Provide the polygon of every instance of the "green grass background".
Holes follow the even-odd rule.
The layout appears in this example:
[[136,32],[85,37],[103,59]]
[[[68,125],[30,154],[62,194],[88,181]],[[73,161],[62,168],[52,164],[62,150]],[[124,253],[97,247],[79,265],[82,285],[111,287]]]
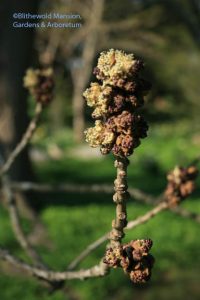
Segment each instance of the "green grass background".
[[[67,282],[65,295],[61,290],[50,295],[36,279],[30,279],[23,274],[10,272],[6,267],[0,264],[0,299],[5,300],[17,299],[26,300],[39,299],[43,300],[50,299],[54,300],[67,299],[87,300],[98,299],[118,300],[127,299],[139,299],[143,300],[150,299],[172,299],[179,300],[200,299],[200,242],[199,235],[200,225],[191,220],[184,219],[169,212],[163,212],[145,224],[127,233],[125,240],[150,237],[154,242],[152,253],[156,260],[151,280],[148,284],[140,286],[133,285],[120,269],[114,270],[106,277],[81,281],[77,280]],[[40,217],[48,230],[48,234],[54,245],[51,249],[46,245],[38,245],[37,247],[45,262],[55,269],[64,270],[71,260],[83,250],[90,243],[110,229],[112,220],[115,214],[115,206],[112,202],[112,197],[103,193],[91,194],[68,193],[62,194],[43,195],[35,198],[35,204],[39,209]],[[166,185],[166,172],[178,164],[186,165],[199,154],[199,143],[198,134],[191,135],[191,129],[184,123],[174,125],[168,126],[163,125],[152,128],[149,133],[149,137],[145,139],[130,160],[129,175],[128,180],[129,186],[139,188],[155,196],[160,194]],[[115,174],[112,156],[92,158],[78,158],[70,154],[77,147],[71,142],[70,135],[61,133],[53,138],[46,137],[39,143],[34,143],[34,147],[46,150],[49,144],[54,143],[60,147],[66,155],[60,160],[49,160],[34,164],[35,170],[40,181],[56,183],[64,182],[89,183],[103,183],[112,184]],[[15,240],[11,229],[7,212],[1,208],[0,217],[0,243],[17,255],[26,259]],[[132,199],[128,202],[128,219],[131,220],[149,210],[151,206],[137,202]],[[194,212],[200,213],[200,195],[198,188],[193,196],[182,204],[187,209]],[[80,266],[87,267],[97,263],[104,253],[105,245],[93,252]],[[28,233],[31,229],[31,225],[27,220],[23,220],[24,228]],[[197,187],[200,183],[198,178]]]

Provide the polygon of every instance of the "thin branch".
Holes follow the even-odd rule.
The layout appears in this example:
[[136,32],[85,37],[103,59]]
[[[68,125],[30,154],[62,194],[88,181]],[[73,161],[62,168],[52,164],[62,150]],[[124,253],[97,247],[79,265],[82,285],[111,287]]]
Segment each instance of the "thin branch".
[[155,207],[142,216],[134,220],[129,222],[126,228],[127,229],[132,229],[136,227],[141,224],[143,224],[150,220],[151,219],[155,216],[162,211],[167,209],[169,208],[169,204],[168,203],[163,201],[163,202],[160,203]]
[[115,192],[113,196],[113,200],[116,205],[116,216],[114,220],[112,222],[112,230],[110,234],[109,233],[109,238],[111,242],[111,245],[115,246],[120,244],[122,239],[124,236],[124,228],[126,227],[127,223],[126,201],[129,197],[129,195],[127,191],[128,187],[127,182],[127,167],[129,163],[128,159],[123,157],[122,158],[118,157],[117,156],[114,164],[117,170],[117,177],[114,182],[114,188]]
[[16,238],[22,248],[28,256],[32,259],[34,263],[45,268],[48,268],[42,262],[42,261],[39,255],[31,245],[28,240],[23,230],[20,222],[20,218],[18,212],[15,199],[13,196],[11,189],[10,189],[8,180],[4,177],[2,181],[3,185],[2,190],[3,190],[3,194],[5,198],[10,218],[11,225]]
[[[18,242],[22,249],[24,250],[28,257],[30,257],[35,264],[37,266],[42,268],[49,271],[49,267],[45,264],[43,262],[40,256],[37,252],[32,246],[29,242],[28,239],[25,234],[21,225],[17,207],[15,199],[10,188],[9,183],[6,177],[4,176],[3,175],[2,182],[2,187],[3,195],[5,198],[8,210],[13,231]],[[49,285],[54,289],[58,288],[60,283],[47,280],[46,280]]]
[[89,245],[85,250],[70,263],[67,269],[68,270],[74,270],[79,264],[82,261],[92,252],[95,250],[105,242],[107,241],[109,237],[109,233],[107,233],[101,237],[97,240]]
[[[10,184],[12,189],[25,192],[28,191],[32,191],[44,193],[49,192],[59,193],[65,192],[88,193],[106,193],[110,194],[113,193],[113,188],[111,185],[101,184],[94,184],[90,185],[82,184],[78,185],[73,183],[56,185],[46,184],[39,184],[31,182],[12,182]],[[136,201],[140,201],[144,203],[154,205],[159,202],[163,202],[163,194],[157,197],[147,194],[139,189],[133,188],[129,188],[129,193]],[[185,209],[181,207],[175,208],[169,208],[171,212],[175,213],[175,214],[183,217],[192,219],[198,223],[200,223],[200,215],[196,213],[190,212]]]
[[[113,186],[105,184],[90,184],[92,185],[83,184],[65,183],[57,185],[36,183],[30,182],[11,182],[10,184],[12,189],[23,192],[32,191],[44,193],[50,192],[59,193],[66,192],[87,193],[105,193],[112,194],[114,190]],[[129,192],[131,196],[137,200],[140,200],[148,204],[154,204],[157,200],[157,198],[147,194],[140,190],[135,188],[129,188]]]
[[19,259],[12,255],[6,250],[1,247],[0,248],[0,259],[7,261],[7,262],[16,267],[22,270],[27,272],[30,275],[38,277],[38,278],[46,280],[56,282],[54,281],[59,281],[77,279],[83,279],[95,277],[100,277],[105,276],[108,272],[109,271],[107,265],[102,262],[102,261],[97,265],[93,266],[92,268],[75,271],[58,272],[46,270],[42,268],[36,267],[32,265],[28,264],[22,260]]
[[181,207],[177,207],[169,209],[174,213],[184,218],[187,218],[192,220],[198,223],[200,223],[200,215],[196,213],[192,212],[189,211]]
[[[159,213],[164,210],[168,209],[169,207],[167,202],[162,202],[142,216],[139,217],[132,221],[130,221],[125,229],[125,230],[129,230],[134,228],[140,225],[145,223],[154,217]],[[92,252],[95,250],[105,242],[106,242],[109,237],[110,232],[108,232],[105,234],[97,240],[89,245],[84,251],[69,264],[68,269],[71,270],[75,269],[78,265],[82,261]]]
[[17,157],[22,151],[26,146],[32,137],[37,127],[37,124],[42,111],[43,106],[42,105],[41,103],[37,103],[35,110],[35,113],[32,120],[30,121],[29,126],[28,126],[26,131],[22,137],[21,141],[17,144],[16,148],[11,152],[7,160],[2,167],[0,171],[0,175],[6,174],[14,162]]
[[82,193],[91,192],[97,193],[101,192],[108,193],[113,193],[113,187],[109,185],[103,184],[104,185],[96,184],[90,184],[92,185],[82,184],[78,185],[73,183],[69,183],[69,184],[65,183],[57,185],[48,184],[44,184],[29,182],[11,182],[11,188],[18,191],[24,191],[22,192],[32,191],[44,193],[48,192],[52,192],[56,193],[61,192],[75,192]]

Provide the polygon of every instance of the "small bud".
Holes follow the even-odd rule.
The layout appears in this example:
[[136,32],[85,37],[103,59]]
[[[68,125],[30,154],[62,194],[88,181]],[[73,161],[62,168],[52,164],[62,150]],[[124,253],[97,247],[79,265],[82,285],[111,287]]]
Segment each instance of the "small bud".
[[43,104],[47,104],[52,100],[53,96],[54,83],[53,74],[53,70],[50,68],[46,69],[42,69],[42,70],[38,69],[34,70],[35,69],[28,69],[25,76],[24,77],[24,87],[26,87],[29,91],[31,95],[35,98],[37,102],[39,102]]
[[122,248],[120,245],[119,247],[115,247],[111,248],[111,247],[107,249],[104,257],[104,263],[108,264],[109,267],[111,267],[115,268],[120,266],[120,262],[122,254]]
[[143,283],[147,282],[150,278],[151,274],[151,270],[153,266],[154,262],[154,258],[149,252],[153,244],[152,240],[148,239],[141,240],[134,240],[126,244],[115,247],[110,247],[106,251],[104,262],[110,266],[115,268],[118,267],[122,267],[124,271],[130,278],[133,283]]
[[195,188],[195,184],[194,182],[198,174],[198,170],[195,166],[191,166],[187,168],[179,167],[177,167],[167,175],[168,184],[165,193],[166,201],[167,201],[173,206],[178,204],[187,197],[193,192]]

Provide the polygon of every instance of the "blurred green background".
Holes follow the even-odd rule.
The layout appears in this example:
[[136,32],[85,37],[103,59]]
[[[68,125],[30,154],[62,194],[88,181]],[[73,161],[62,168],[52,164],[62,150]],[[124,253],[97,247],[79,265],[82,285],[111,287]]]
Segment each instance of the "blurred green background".
[[[46,12],[77,13],[81,15],[81,29],[46,29],[11,31],[2,41],[0,60],[4,67],[0,77],[0,87],[5,87],[5,94],[0,90],[2,109],[8,107],[15,117],[13,122],[9,117],[5,119],[14,125],[4,130],[5,118],[1,117],[0,150],[6,155],[20,137],[33,113],[35,104],[33,99],[27,96],[22,86],[22,78],[27,66],[53,66],[55,70],[56,86],[55,99],[45,111],[27,153],[23,153],[9,175],[16,180],[33,180],[43,183],[112,184],[115,177],[114,160],[112,156],[102,157],[97,149],[90,149],[83,140],[83,130],[92,123],[91,110],[86,107],[81,93],[95,78],[91,75],[99,54],[103,50],[115,48],[130,52],[144,59],[145,63],[144,77],[152,82],[152,89],[146,100],[145,115],[150,127],[148,136],[130,159],[128,182],[130,187],[138,188],[156,197],[162,192],[166,184],[166,173],[176,165],[186,166],[199,155],[200,137],[199,119],[200,107],[199,101],[200,87],[200,5],[198,0],[125,0],[47,1],[22,1],[18,4],[3,0],[2,10],[8,18],[2,21],[12,24],[12,11],[25,11]],[[147,223],[127,233],[125,240],[150,237],[154,242],[152,253],[156,260],[151,280],[147,285],[134,286],[121,270],[113,270],[107,277],[82,281],[66,281],[66,289],[51,294],[35,279],[29,278],[5,264],[0,264],[0,281],[1,299],[8,300],[15,298],[26,299],[64,299],[75,300],[106,299],[110,300],[133,299],[137,297],[142,300],[153,299],[200,299],[200,254],[199,225],[192,220],[184,219],[169,212],[164,212]],[[45,261],[56,270],[65,270],[70,261],[90,243],[109,230],[115,213],[115,206],[112,202],[112,196],[102,193],[94,194],[78,193],[31,194],[31,205],[43,224],[43,232],[36,236],[35,246]],[[6,209],[1,206],[0,221],[1,225],[0,243],[17,255],[27,260],[14,238]],[[6,41],[13,40],[13,35],[21,37],[21,44],[15,44],[16,49],[10,71],[4,63],[6,55]],[[149,210],[151,206],[131,200],[128,203],[128,219],[131,220]],[[189,200],[183,202],[183,207],[193,212],[200,213],[199,178],[196,191]],[[80,267],[88,267],[97,263],[104,253],[105,244],[83,262]],[[22,46],[26,49],[27,41],[22,35],[32,34],[27,53],[32,53],[25,62],[17,57]],[[24,230],[33,237],[34,223],[22,215]],[[19,83],[12,86],[12,80]],[[9,101],[5,99],[5,95],[9,95]]]

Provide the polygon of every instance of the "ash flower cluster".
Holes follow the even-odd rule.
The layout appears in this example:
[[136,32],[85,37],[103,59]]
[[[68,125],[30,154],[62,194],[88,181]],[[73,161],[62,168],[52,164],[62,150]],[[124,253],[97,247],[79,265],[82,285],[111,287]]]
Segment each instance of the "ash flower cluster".
[[178,204],[187,197],[193,192],[195,187],[195,183],[194,182],[198,174],[198,169],[194,166],[190,166],[187,168],[180,167],[176,166],[174,170],[169,173],[167,177],[168,183],[165,193],[166,201],[167,201],[173,206]]
[[150,279],[151,275],[151,270],[154,264],[154,260],[152,256],[149,252],[152,246],[152,240],[148,239],[144,239],[142,240],[134,240],[126,244],[108,248],[105,253],[104,262],[109,265],[109,267],[115,268],[119,267],[123,268],[124,271],[129,277],[133,283],[145,283]]
[[24,87],[28,89],[30,93],[36,100],[36,101],[41,103],[44,105],[49,103],[52,99],[53,95],[54,83],[53,72],[52,68],[45,69],[39,70],[41,69],[35,69],[29,68],[31,69],[28,69],[24,77]]
[[111,49],[106,52],[102,52],[99,58],[97,67],[94,69],[94,73],[101,84],[96,82],[91,84],[89,88],[83,93],[88,105],[94,109],[92,116],[96,120],[94,128],[90,128],[85,131],[86,139],[89,143],[91,147],[95,147],[100,146],[101,154],[107,154],[112,151],[114,155],[123,157],[131,155],[133,151],[140,143],[140,139],[146,137],[148,128],[144,118],[137,113],[137,109],[144,104],[143,96],[146,94],[150,87],[149,83],[139,77],[139,72],[143,66],[142,60],[136,60],[132,54],[125,54],[124,52],[117,50]]

